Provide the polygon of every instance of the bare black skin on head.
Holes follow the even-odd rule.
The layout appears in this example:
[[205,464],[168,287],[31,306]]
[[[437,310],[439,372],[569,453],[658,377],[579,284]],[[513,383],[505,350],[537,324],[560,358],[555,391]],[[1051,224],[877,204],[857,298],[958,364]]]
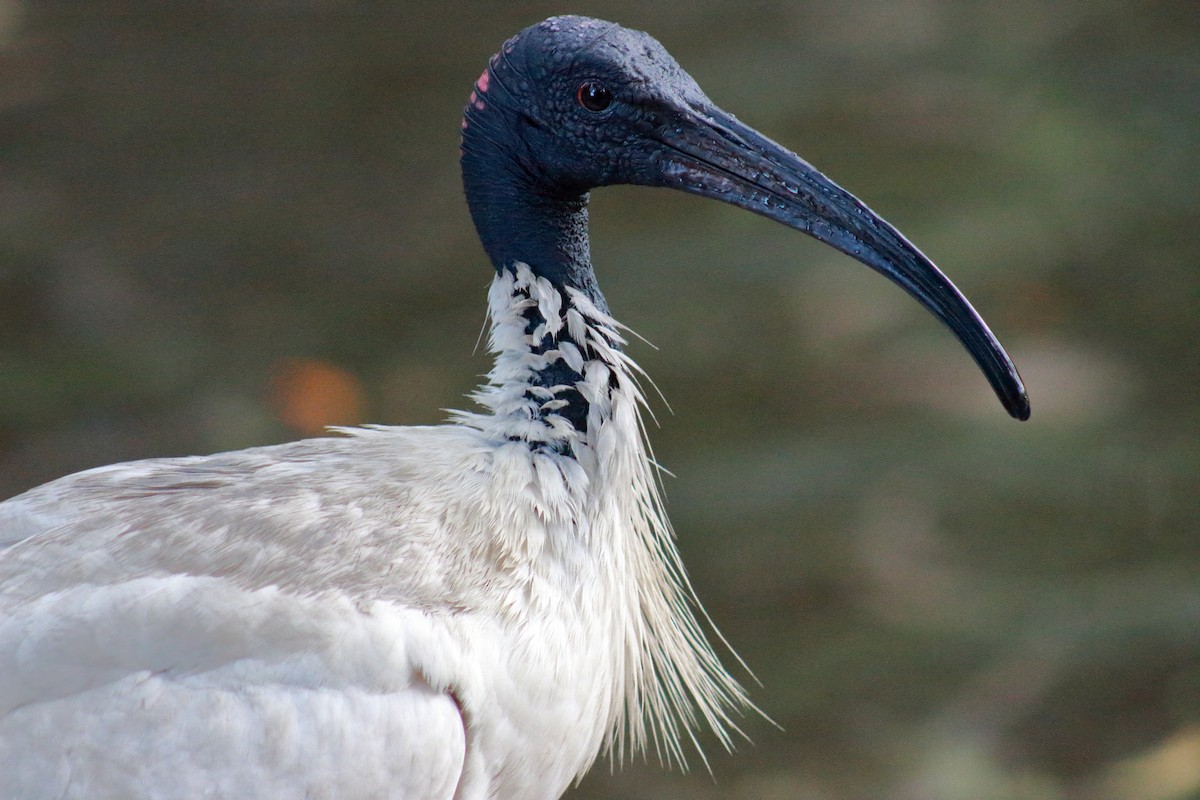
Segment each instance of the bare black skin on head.
[[[973,356],[1008,412],[1019,420],[1029,418],[1029,401],[1012,361],[973,308],[934,264],[881,217],[794,154],[718,108],[655,39],[641,32],[585,17],[555,17],[521,31],[492,58],[465,111],[462,135],[462,170],[467,201],[482,242],[497,271],[520,261],[559,287],[575,287],[606,309],[591,266],[587,226],[588,191],[595,187],[621,183],[674,188],[728,202],[800,230],[844,252],[896,282],[950,328]],[[598,86],[612,100],[599,109],[579,101],[580,87]]]
[[[660,44],[647,34],[602,21],[579,17],[558,17],[528,28],[506,43],[489,63],[487,89],[465,108],[462,150],[463,179],[469,207],[485,249],[498,269],[523,260],[538,274],[581,290],[604,305],[591,267],[587,225],[588,191],[595,187],[620,183],[656,183],[656,171],[647,162],[654,143],[652,134],[666,108],[655,92],[684,88],[697,99],[708,100]],[[580,85],[591,80],[620,93],[603,112],[589,111],[576,99]]]

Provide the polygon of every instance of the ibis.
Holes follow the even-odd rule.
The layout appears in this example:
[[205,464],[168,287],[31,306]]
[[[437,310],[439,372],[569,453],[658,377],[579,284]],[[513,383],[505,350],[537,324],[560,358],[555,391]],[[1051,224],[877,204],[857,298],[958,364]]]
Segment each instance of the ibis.
[[1028,418],[1027,395],[1013,363],[978,314],[937,267],[891,225],[795,154],[718,108],[653,37],[603,20],[566,16],[544,20],[503,43],[474,84],[461,123],[461,169],[468,208],[495,274],[487,299],[494,366],[473,398],[479,409],[454,413],[443,426],[337,428],[324,437],[207,456],[153,459],[96,468],[54,480],[0,505],[0,798],[402,798],[406,800],[548,800],[561,796],[603,752],[619,760],[645,751],[677,764],[693,752],[704,729],[727,745],[750,701],[709,643],[716,636],[696,601],[677,552],[643,429],[640,375],[597,282],[589,252],[588,192],[613,183],[667,187],[737,205],[825,242],[897,283],[957,335],[1011,416]]

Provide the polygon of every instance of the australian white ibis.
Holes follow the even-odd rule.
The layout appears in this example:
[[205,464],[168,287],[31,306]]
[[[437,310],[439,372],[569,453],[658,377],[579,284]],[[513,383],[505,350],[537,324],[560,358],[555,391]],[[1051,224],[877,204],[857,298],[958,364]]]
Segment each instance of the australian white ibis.
[[641,426],[637,371],[597,284],[588,252],[588,191],[618,183],[670,187],[731,203],[809,234],[890,277],[950,327],[974,357],[1011,416],[1026,419],[1030,407],[1014,365],[975,311],[935,266],[889,224],[794,154],[717,108],[658,42],[647,34],[589,18],[559,16],[528,28],[504,44],[475,84],[462,123],[462,172],[470,212],[496,273],[489,297],[494,367],[475,399],[483,409],[432,427],[368,427],[293,443],[201,457],[147,460],[94,469],[62,478],[0,503],[0,665],[0,798],[437,798],[556,799],[606,748],[619,757],[648,748],[676,761],[702,726],[726,741],[746,696],[707,644],[661,503]]

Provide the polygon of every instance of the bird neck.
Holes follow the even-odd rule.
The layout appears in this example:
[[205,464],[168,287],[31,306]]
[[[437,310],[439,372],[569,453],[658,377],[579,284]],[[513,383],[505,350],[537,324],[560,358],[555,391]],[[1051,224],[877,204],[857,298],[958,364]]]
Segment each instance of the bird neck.
[[487,383],[472,396],[489,413],[456,415],[460,421],[485,430],[498,440],[525,441],[535,450],[549,450],[578,457],[593,447],[611,413],[615,396],[619,394],[637,405],[642,399],[630,374],[636,368],[621,349],[625,342],[615,321],[580,290],[558,284],[534,273],[529,265],[519,261],[498,272],[489,295],[490,347],[496,359]]
[[535,276],[546,279],[561,290],[571,289],[581,292],[599,309],[607,313],[607,305],[597,283],[590,256],[587,191],[556,191],[542,185],[517,163],[512,155],[491,145],[471,127],[465,129],[461,163],[465,195],[472,218],[484,248],[497,272],[512,271],[517,263],[526,264]]
[[574,452],[587,435],[598,398],[586,396],[587,366],[598,360],[606,370],[615,370],[622,359],[606,357],[609,350],[618,354],[622,343],[592,269],[588,229],[588,192],[549,187],[521,164],[520,158],[482,121],[464,123],[461,165],[465,194],[477,232],[497,274],[490,302],[497,365],[490,384],[508,399],[498,402],[494,396],[484,405],[491,406],[497,423],[519,431],[507,435],[564,452]]

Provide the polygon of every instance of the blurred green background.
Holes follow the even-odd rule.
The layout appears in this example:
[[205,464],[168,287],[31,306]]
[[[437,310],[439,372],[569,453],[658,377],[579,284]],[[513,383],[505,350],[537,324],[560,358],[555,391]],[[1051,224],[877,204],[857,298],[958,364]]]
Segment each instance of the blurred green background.
[[956,341],[895,286],[808,238],[733,208],[664,191],[612,188],[594,196],[594,259],[614,313],[661,348],[630,346],[672,404],[652,433],[686,564],[712,616],[759,678],[752,697],[784,730],[747,717],[748,742],[728,756],[707,738],[712,777],[697,762],[686,776],[641,762],[613,771],[601,760],[573,798],[1200,799],[1200,5],[1184,2],[808,2],[358,3],[336,0],[181,3],[0,1],[0,488],[6,496],[66,472],[117,460],[215,451],[295,438],[324,422],[437,423],[489,367],[476,345],[490,273],[461,200],[457,161],[459,111],[486,59],[510,33],[554,12],[589,13],[653,32],[720,105],[799,152],[898,226],[953,277],[1008,347],[1029,385],[1032,421],[1010,421]]

